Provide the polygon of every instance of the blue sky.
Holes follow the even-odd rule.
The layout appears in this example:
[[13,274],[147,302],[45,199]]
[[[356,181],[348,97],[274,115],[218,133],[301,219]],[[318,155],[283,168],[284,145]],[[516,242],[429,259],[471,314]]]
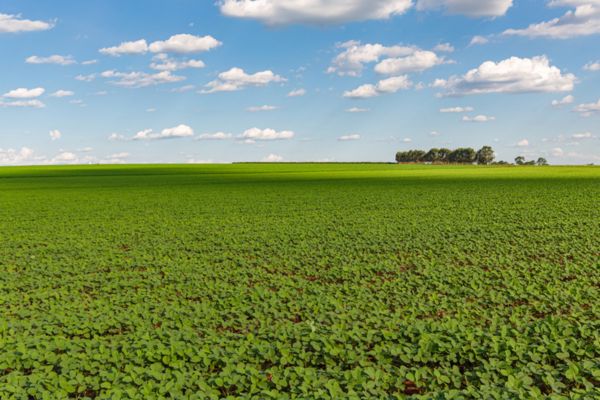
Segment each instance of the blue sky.
[[499,159],[546,157],[553,164],[600,163],[600,0],[592,0],[294,0],[206,0],[84,1],[3,0],[0,4],[0,49],[2,53],[0,89],[0,165],[92,163],[224,162],[241,161],[392,161],[396,150],[492,145]]

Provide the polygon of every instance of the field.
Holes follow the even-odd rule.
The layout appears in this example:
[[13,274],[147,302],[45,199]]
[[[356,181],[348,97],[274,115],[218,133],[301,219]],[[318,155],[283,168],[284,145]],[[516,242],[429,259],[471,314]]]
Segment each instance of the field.
[[292,398],[317,399],[484,398],[489,399],[600,398],[600,167],[477,167],[369,165],[269,165],[241,164],[237,165],[36,167],[0,169],[0,399],[126,398],[147,399]]

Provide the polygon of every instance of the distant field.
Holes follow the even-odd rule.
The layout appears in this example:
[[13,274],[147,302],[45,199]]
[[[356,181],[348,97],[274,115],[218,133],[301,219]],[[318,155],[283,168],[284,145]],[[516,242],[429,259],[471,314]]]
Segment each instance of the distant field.
[[282,164],[274,165],[242,164],[238,165],[44,167],[0,168],[0,399],[130,398],[143,399],[296,398],[317,399],[483,398],[487,399],[600,398],[600,167],[500,167]]

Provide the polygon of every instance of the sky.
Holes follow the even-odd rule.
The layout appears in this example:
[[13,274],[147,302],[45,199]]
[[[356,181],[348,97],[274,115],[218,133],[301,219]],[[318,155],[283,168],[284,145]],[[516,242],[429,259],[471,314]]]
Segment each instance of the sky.
[[0,0],[0,165],[119,163],[214,163],[247,161],[393,161],[397,150],[493,146],[498,160],[547,158],[551,164],[600,164],[600,0],[137,0],[127,1],[105,0]]

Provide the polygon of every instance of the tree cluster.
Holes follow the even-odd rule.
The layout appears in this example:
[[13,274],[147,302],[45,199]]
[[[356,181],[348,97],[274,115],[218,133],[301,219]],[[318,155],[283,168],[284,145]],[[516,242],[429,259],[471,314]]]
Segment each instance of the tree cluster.
[[528,161],[523,156],[519,156],[515,158],[515,164],[520,165],[533,165],[544,166],[549,165],[547,160],[545,158],[541,157],[538,158],[537,161],[532,160]]
[[456,164],[471,164],[476,163],[482,165],[488,165],[494,163],[495,155],[493,149],[489,146],[485,146],[476,151],[472,148],[458,148],[453,150],[445,148],[433,148],[426,152],[422,150],[411,150],[398,152],[396,155],[396,161],[399,163],[428,163],[447,164],[451,163]]

